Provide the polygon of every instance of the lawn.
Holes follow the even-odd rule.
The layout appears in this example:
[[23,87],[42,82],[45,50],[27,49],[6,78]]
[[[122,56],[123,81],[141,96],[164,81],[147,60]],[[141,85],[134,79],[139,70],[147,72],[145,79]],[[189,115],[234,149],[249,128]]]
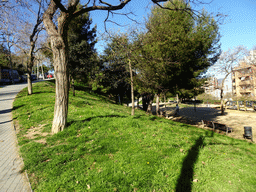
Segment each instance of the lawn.
[[152,191],[228,191],[232,192],[237,191],[256,192],[256,145],[246,141],[238,140],[206,130],[147,114],[140,110],[135,111],[135,116],[130,116],[131,108],[114,104],[103,96],[78,90],[75,97],[70,93],[68,121],[68,127],[61,133],[51,135],[51,123],[53,116],[55,94],[53,82],[41,82],[33,85],[34,94],[28,97],[26,88],[20,92],[14,102],[13,118],[15,119],[18,132],[18,140],[20,147],[20,151],[24,160],[24,168],[27,172],[34,191],[93,191],[97,192],[110,191],[143,191],[147,192]]

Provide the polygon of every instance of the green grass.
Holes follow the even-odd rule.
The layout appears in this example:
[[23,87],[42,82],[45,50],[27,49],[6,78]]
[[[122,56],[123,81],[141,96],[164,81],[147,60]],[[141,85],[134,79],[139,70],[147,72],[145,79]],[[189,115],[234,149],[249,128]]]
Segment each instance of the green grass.
[[[64,131],[54,135],[42,136],[39,132],[32,138],[26,138],[27,133],[39,129],[44,133],[50,132],[54,106],[54,84],[50,82],[42,82],[34,85],[34,94],[28,97],[26,89],[20,92],[14,103],[14,118],[20,123],[20,130],[18,134],[18,139],[25,166],[24,168],[28,173],[31,184],[34,191],[93,191],[97,192],[108,191],[193,191],[241,191],[252,192],[256,191],[256,149],[255,144],[231,138],[202,129],[145,114],[142,110],[136,110],[134,117],[130,116],[130,108],[113,104],[104,97],[77,90],[75,98],[70,94],[68,121],[68,126]],[[46,137],[46,142],[37,142]]]

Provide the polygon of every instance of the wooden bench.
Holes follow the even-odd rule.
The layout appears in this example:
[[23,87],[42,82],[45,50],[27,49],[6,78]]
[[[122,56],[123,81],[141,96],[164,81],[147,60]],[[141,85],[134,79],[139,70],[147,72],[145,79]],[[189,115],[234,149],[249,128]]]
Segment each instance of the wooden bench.
[[232,128],[228,127],[224,124],[223,124],[216,122],[204,120],[202,120],[202,124],[204,128],[205,124],[207,127],[213,128],[213,130],[218,129],[226,132],[226,135],[230,132],[234,131],[233,130]]

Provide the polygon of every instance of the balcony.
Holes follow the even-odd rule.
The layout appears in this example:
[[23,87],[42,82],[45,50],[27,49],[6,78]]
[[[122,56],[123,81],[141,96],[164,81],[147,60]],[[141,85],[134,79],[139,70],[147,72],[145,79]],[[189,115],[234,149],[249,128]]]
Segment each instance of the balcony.
[[247,72],[249,73],[238,73],[238,77],[242,77],[251,76],[253,74],[251,73]]
[[239,86],[246,85],[251,85],[253,82],[249,80],[245,80],[247,81],[243,81],[239,82]]
[[240,91],[238,92],[243,93],[250,93],[254,90],[252,88],[249,88],[245,89],[240,89]]

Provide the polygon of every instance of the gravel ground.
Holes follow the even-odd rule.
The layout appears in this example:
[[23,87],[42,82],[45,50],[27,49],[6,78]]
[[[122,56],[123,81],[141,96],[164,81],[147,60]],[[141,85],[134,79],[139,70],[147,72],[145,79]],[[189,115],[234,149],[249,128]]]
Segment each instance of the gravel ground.
[[[252,127],[252,130],[254,141],[256,141],[256,112],[249,111],[245,111],[229,110],[230,109],[225,110],[225,114],[221,115],[220,109],[208,107],[196,107],[196,111],[195,112],[194,107],[183,107],[185,108],[180,107],[180,116],[183,118],[171,118],[177,121],[185,122],[184,117],[189,120],[185,123],[194,124],[202,123],[200,122],[204,120],[212,121],[220,123],[225,124],[233,129],[233,132],[228,134],[228,136],[239,139],[244,139],[243,137],[244,131],[244,127],[247,126]],[[172,115],[174,114],[175,109],[175,105],[167,105],[165,108],[163,104],[162,106],[160,106],[162,111],[166,111],[167,114]],[[155,109],[155,107],[153,107],[153,112]],[[249,141],[251,140],[246,139]]]

